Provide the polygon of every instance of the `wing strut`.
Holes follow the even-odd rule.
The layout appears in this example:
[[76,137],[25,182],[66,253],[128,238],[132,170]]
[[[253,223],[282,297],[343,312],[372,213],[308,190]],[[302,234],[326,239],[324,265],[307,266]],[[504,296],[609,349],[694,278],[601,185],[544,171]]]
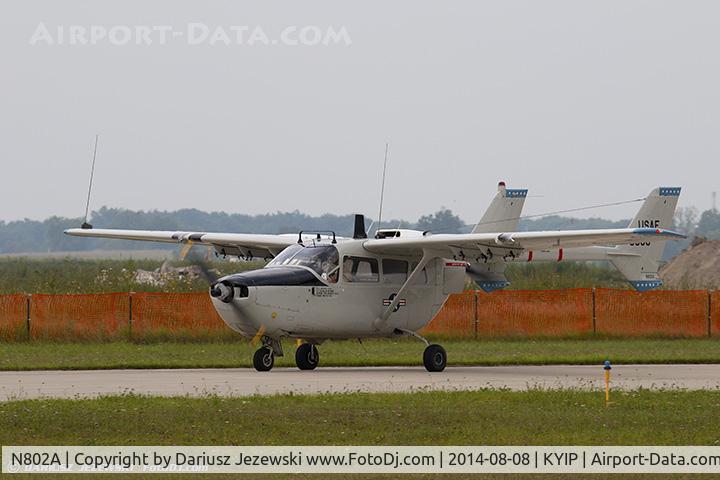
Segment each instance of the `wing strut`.
[[385,324],[391,315],[395,310],[401,298],[407,289],[416,279],[428,263],[439,255],[427,249],[423,249],[423,256],[418,264],[398,291],[393,299],[380,316],[373,321],[373,326],[376,330],[380,330]]

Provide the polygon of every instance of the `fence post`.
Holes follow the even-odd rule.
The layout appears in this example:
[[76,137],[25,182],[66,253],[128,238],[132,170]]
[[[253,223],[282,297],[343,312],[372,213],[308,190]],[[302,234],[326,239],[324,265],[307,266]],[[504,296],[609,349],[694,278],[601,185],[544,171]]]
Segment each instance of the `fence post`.
[[478,310],[478,292],[476,289],[473,293],[473,308],[474,330],[474,339],[478,338],[479,321]]
[[30,340],[31,336],[30,324],[31,322],[31,299],[32,295],[28,294],[27,296],[26,294],[26,329],[27,339]]
[[592,333],[596,335],[596,289],[594,286],[591,291],[592,304],[591,308],[592,312]]
[[135,292],[129,292],[128,295],[128,336],[130,340],[132,340],[132,336],[133,314],[133,293]]
[[708,290],[707,293],[707,298],[708,296],[707,303],[707,336],[710,337],[712,336],[712,295],[710,290]]

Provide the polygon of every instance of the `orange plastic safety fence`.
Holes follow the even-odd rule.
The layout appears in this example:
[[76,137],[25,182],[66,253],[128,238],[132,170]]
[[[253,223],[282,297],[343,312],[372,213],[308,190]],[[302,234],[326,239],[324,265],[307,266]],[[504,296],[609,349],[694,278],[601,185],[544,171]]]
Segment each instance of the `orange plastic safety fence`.
[[710,293],[709,303],[711,314],[711,335],[715,337],[720,336],[720,290],[717,290]]
[[207,293],[136,293],[132,295],[132,337],[136,338],[151,335],[167,335],[172,336],[179,333],[192,336],[201,336],[218,332],[225,333],[230,333],[229,329],[216,312]]
[[121,338],[126,335],[129,315],[128,293],[111,293],[105,294],[56,295],[36,294],[31,296],[30,323],[30,336],[34,339],[42,338],[49,339],[112,339]]
[[[206,293],[118,293],[79,295],[32,295],[31,300],[30,338],[69,339],[93,339],[138,338],[154,336],[180,337],[214,335],[233,335],[218,315]],[[489,294],[478,291],[451,295],[436,316],[421,333],[461,337],[528,336],[569,336],[593,332],[593,293],[589,288],[551,291],[500,291]],[[663,291],[639,293],[632,291],[597,289],[595,295],[595,329],[597,333],[624,336],[658,335],[675,336],[720,336],[720,291]],[[15,340],[27,337],[27,295],[5,295],[0,297],[0,340]],[[708,320],[708,306],[712,316]]]
[[708,336],[708,318],[707,313],[708,291],[654,291],[641,293],[628,290],[596,289],[596,333],[625,336],[645,336],[649,335],[695,337]]
[[490,293],[478,292],[477,310],[478,326],[477,331],[479,337],[509,336],[571,336],[592,333],[592,289],[568,289],[566,290],[524,291],[498,291]]
[[5,340],[9,341],[27,338],[27,325],[26,321],[27,315],[27,308],[28,296],[18,294],[16,295],[0,295],[0,340]]
[[435,334],[460,337],[473,337],[475,334],[475,293],[469,291],[464,293],[450,295],[444,304],[432,320],[421,332],[421,334]]

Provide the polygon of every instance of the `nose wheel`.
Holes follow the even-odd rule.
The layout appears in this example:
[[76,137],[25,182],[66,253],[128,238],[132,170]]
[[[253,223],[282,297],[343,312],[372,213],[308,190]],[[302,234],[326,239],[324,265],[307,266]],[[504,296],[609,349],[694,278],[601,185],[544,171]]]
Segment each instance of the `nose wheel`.
[[266,346],[265,346],[258,349],[255,353],[253,357],[253,364],[254,368],[258,371],[267,371],[271,370],[274,364],[274,354],[272,349]]
[[297,367],[301,370],[314,370],[318,366],[319,360],[319,353],[317,348],[315,345],[308,343],[303,343],[297,348],[295,356]]

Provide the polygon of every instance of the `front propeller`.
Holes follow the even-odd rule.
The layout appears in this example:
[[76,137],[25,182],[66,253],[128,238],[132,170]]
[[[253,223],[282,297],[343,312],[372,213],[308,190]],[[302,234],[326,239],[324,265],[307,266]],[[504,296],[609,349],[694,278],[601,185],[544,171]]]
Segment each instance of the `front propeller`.
[[[184,259],[199,267],[203,276],[210,285],[210,296],[219,300],[226,304],[240,316],[245,314],[237,303],[233,301],[236,298],[245,298],[249,297],[249,289],[247,285],[238,283],[234,284],[227,280],[220,280],[220,274],[209,265],[207,254],[204,259],[188,248],[183,250],[182,254]],[[274,362],[275,348],[271,347],[265,336],[266,326],[261,323],[250,343],[254,346],[261,342],[263,346],[256,352],[253,362],[256,369],[263,371],[269,370]],[[281,348],[278,353],[282,355]],[[279,346],[279,340],[276,341]]]
[[218,299],[225,303],[229,303],[233,300],[234,294],[234,287],[230,284],[226,282],[219,282],[213,284],[210,289],[210,295],[214,298]]

